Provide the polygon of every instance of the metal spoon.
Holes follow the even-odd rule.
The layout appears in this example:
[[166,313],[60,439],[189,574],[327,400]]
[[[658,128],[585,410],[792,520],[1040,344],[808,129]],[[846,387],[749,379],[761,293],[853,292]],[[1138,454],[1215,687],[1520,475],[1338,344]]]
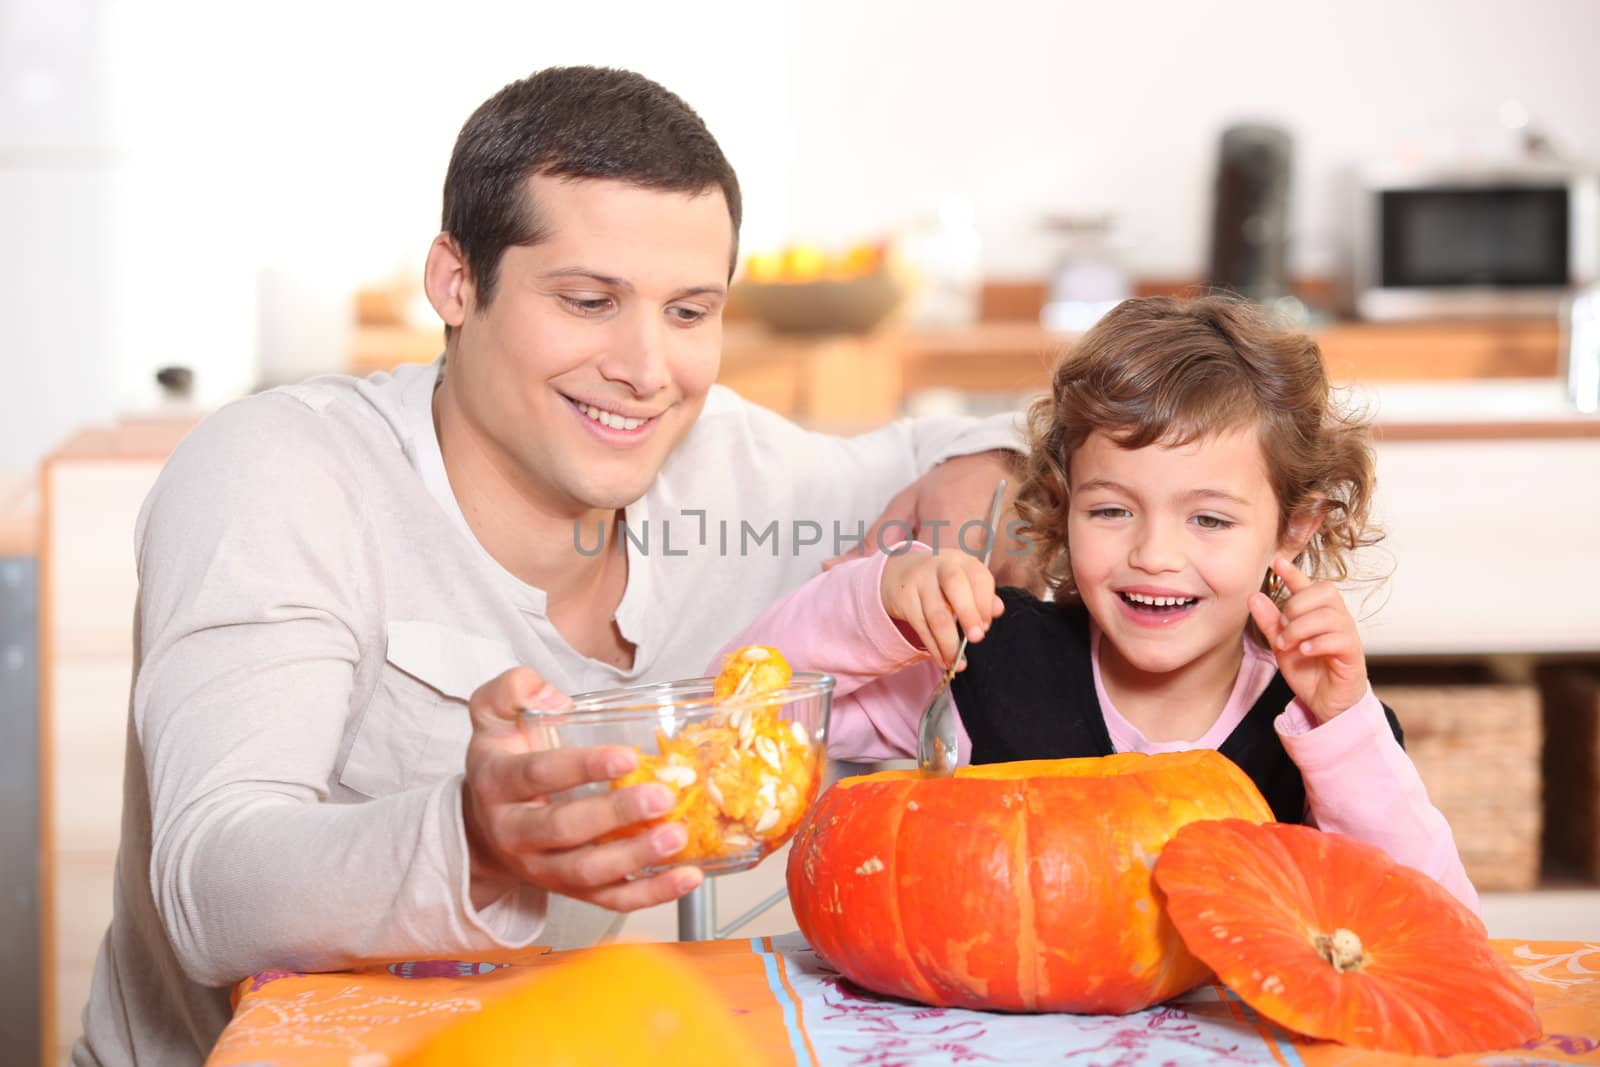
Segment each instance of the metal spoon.
[[[957,746],[958,722],[950,690],[950,684],[967,647],[967,636],[963,630],[952,665],[943,673],[939,685],[921,716],[917,736],[917,758],[919,770],[925,775],[950,776],[954,774],[958,758]],[[997,526],[1007,482],[1002,478],[995,490],[988,515],[987,540],[982,560],[987,567],[999,534]]]

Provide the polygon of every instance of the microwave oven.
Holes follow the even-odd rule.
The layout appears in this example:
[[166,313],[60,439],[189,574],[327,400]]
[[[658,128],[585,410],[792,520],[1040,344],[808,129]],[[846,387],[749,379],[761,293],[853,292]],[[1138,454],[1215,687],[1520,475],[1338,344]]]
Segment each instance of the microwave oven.
[[1392,167],[1370,169],[1362,174],[1358,186],[1352,286],[1356,314],[1365,319],[1387,321],[1440,317],[1558,315],[1563,301],[1576,289],[1600,280],[1600,171],[1567,164],[1528,162],[1500,166]]

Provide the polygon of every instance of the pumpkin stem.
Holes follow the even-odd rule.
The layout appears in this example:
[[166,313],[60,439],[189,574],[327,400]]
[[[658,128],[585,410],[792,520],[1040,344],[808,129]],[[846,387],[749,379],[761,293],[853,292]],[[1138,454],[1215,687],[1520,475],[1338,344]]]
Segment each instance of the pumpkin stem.
[[1340,973],[1361,969],[1365,963],[1362,944],[1358,935],[1346,928],[1337,928],[1332,935],[1316,934],[1312,939],[1314,947],[1320,957],[1331,965],[1335,971]]

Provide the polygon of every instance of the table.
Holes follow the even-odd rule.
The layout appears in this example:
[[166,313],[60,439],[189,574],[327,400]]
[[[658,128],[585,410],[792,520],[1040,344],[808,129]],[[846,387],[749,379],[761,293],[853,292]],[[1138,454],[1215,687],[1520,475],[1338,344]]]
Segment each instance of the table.
[[[1292,1067],[1377,1067],[1407,1063],[1539,1064],[1600,1063],[1600,943],[1496,941],[1494,946],[1526,978],[1534,992],[1546,1035],[1523,1049],[1440,1060],[1367,1053],[1295,1037],[1264,1021],[1223,987],[1206,985],[1175,1001],[1128,1016],[1014,1015],[931,1008],[878,998],[841,981],[795,933],[778,937],[681,943],[670,946],[716,985],[773,1063],[804,1067],[855,1064],[895,1065],[971,1064],[1229,1064]],[[208,1067],[383,1067],[427,1034],[465,1012],[478,1010],[486,995],[529,969],[560,963],[570,954],[530,949],[463,960],[408,961],[327,975],[266,971],[242,982],[235,990],[236,1014],[208,1059]]]

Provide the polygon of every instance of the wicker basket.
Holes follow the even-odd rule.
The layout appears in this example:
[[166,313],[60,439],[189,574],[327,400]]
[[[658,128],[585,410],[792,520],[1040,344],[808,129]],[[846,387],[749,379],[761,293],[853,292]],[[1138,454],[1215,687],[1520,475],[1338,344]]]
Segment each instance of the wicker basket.
[[1555,870],[1600,882],[1600,668],[1553,667],[1541,672],[1540,678],[1545,707],[1546,738],[1543,757],[1546,823],[1545,844]]
[[1539,880],[1541,852],[1541,775],[1542,729],[1539,690],[1531,684],[1495,684],[1471,669],[1414,669],[1373,673],[1373,688],[1381,700],[1395,710],[1403,729],[1406,749],[1417,767],[1432,800],[1448,820],[1468,876],[1479,890],[1531,890]]

